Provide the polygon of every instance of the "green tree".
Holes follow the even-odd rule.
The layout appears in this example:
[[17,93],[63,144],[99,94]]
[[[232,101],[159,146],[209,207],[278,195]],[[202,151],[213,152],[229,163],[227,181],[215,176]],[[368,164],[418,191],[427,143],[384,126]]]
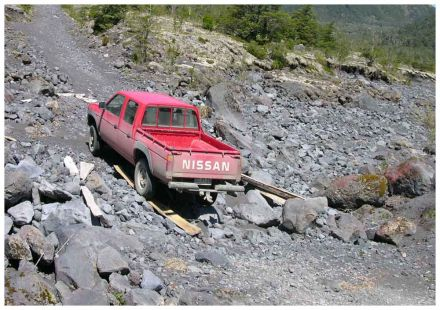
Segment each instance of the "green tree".
[[152,18],[151,12],[145,12],[138,11],[130,13],[129,24],[129,30],[134,36],[134,60],[138,63],[144,64],[148,60],[149,52],[149,47],[148,40],[151,33],[153,31],[154,25],[153,16]]
[[89,15],[94,21],[94,25],[93,29],[95,33],[101,33],[107,30],[115,25],[124,18],[125,14],[129,7],[125,5],[94,5],[90,7]]
[[314,12],[312,6],[306,5],[300,9],[293,12],[292,16],[294,28],[294,33],[293,37],[296,42],[306,45],[311,46],[316,46],[318,37],[318,23]]

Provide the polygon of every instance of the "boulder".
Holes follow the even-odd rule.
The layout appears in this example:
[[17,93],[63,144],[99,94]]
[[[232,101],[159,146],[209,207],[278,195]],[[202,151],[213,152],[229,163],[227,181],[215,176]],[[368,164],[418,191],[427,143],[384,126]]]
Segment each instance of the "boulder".
[[38,189],[40,196],[49,198],[55,201],[59,201],[62,202],[70,200],[73,198],[72,194],[62,189],[56,185],[50,183],[43,179]]
[[93,171],[88,175],[87,180],[85,186],[90,189],[91,192],[95,191],[100,194],[104,194],[107,193],[111,194],[111,190],[106,184],[102,178],[97,172]]
[[260,113],[265,114],[269,112],[269,108],[268,106],[259,104],[259,105],[256,106],[256,111]]
[[421,160],[417,159],[410,159],[396,166],[390,167],[386,170],[385,175],[388,181],[391,194],[396,195],[403,195],[409,197],[419,196],[434,189],[435,180],[434,182],[434,169]]
[[122,257],[114,248],[107,246],[98,253],[97,264],[98,271],[102,276],[106,276],[112,274],[110,273],[118,272],[122,274],[129,274],[129,268],[128,264]]
[[34,215],[34,211],[32,203],[29,201],[25,201],[13,207],[9,208],[7,212],[12,218],[15,225],[20,226],[27,224],[31,222]]
[[44,264],[49,265],[53,263],[54,255],[55,252],[54,247],[44,236],[41,231],[33,226],[29,225],[25,225],[19,230],[18,234],[22,239],[26,241],[30,248],[33,253],[35,253],[38,258],[41,256],[41,260],[40,262]]
[[13,220],[8,216],[5,216],[4,219],[5,222],[4,231],[5,236],[9,233],[11,229],[13,224]]
[[384,203],[386,198],[388,182],[386,178],[382,176],[371,174],[365,175],[351,175],[337,178],[331,182],[325,193],[325,195],[328,199],[329,206],[337,209],[356,209],[365,204],[368,204],[376,206],[382,206]]
[[377,229],[383,224],[392,218],[393,216],[391,212],[383,208],[377,208],[370,205],[363,205],[362,207],[353,212],[353,215],[364,224],[366,231],[367,236],[369,240],[374,240]]
[[162,296],[155,291],[151,290],[137,288],[131,290],[127,293],[126,293],[124,297],[125,303],[127,305],[135,306],[138,305],[162,305],[164,304],[164,300]]
[[283,207],[282,218],[282,225],[288,232],[303,233],[311,224],[316,218],[318,214],[314,205],[319,205],[323,199],[319,198],[310,198],[306,200],[298,199],[288,199],[285,203]]
[[332,215],[328,217],[327,222],[333,236],[345,242],[355,242],[361,239],[366,240],[367,236],[365,232],[364,226],[357,218],[350,214],[344,213],[340,213],[334,216]]
[[142,289],[152,290],[156,291],[160,291],[164,286],[164,285],[161,279],[154,274],[149,270],[144,270],[143,272],[142,281],[140,285]]
[[23,238],[17,234],[13,234],[15,235],[10,235],[6,237],[5,242],[5,255],[8,259],[17,260],[32,260],[32,255],[29,246]]
[[252,139],[249,135],[245,135],[233,128],[229,124],[222,120],[218,120],[214,125],[214,129],[217,135],[231,144],[241,149],[245,149],[252,150]]
[[187,289],[180,295],[178,303],[180,305],[217,305],[221,304],[221,301],[214,295],[207,292],[191,290]]
[[44,171],[42,168],[37,165],[31,157],[27,157],[22,160],[16,165],[8,164],[4,167],[6,168],[7,167],[13,170],[20,171],[24,172],[29,178],[36,178],[41,175]]
[[214,266],[223,267],[228,266],[230,263],[226,256],[218,252],[214,251],[203,251],[195,254],[195,260],[199,262],[205,262],[210,264]]
[[249,203],[241,203],[234,208],[234,212],[236,216],[240,218],[248,221],[262,227],[267,227],[279,224],[279,219],[277,215],[270,206],[258,190],[251,190],[246,193],[246,198]]
[[402,239],[406,236],[410,236],[416,233],[416,224],[409,220],[403,217],[397,217],[388,221],[380,226],[376,232],[376,240],[393,244],[398,245],[401,243]]
[[45,234],[47,235],[56,230],[59,225],[66,225],[79,223],[83,223],[88,225],[92,225],[90,209],[83,203],[82,199],[75,199],[62,204],[56,203],[46,204],[42,205],[42,212],[41,221]]
[[5,271],[5,305],[53,305],[58,303],[56,291],[52,285],[47,280],[40,276],[37,272],[33,271],[24,272],[15,270],[11,268],[7,268]]
[[273,183],[273,179],[271,174],[265,171],[261,170],[253,170],[249,176],[261,182],[272,185]]
[[29,174],[23,171],[12,167],[9,164],[5,166],[5,172],[4,181],[5,179],[4,190],[5,206],[8,208],[18,203],[23,200],[30,199],[32,192],[32,180]]
[[87,306],[96,305],[109,305],[109,300],[105,291],[104,290],[90,289],[79,288],[71,293],[70,295],[63,300],[63,305],[83,305]]
[[109,287],[110,291],[115,292],[121,293],[125,294],[125,293],[130,291],[131,289],[130,283],[127,276],[122,275],[117,273],[112,273],[109,277]]
[[66,247],[64,251],[57,257],[55,259],[55,272],[57,281],[62,281],[71,289],[76,289],[80,288],[87,289],[92,289],[97,284],[100,279],[96,266],[96,254],[93,248],[82,246],[76,243],[73,243]]

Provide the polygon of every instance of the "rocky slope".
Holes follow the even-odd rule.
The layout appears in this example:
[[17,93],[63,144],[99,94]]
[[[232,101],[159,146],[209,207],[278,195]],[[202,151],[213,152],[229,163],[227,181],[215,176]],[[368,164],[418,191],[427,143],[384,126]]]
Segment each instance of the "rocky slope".
[[[385,82],[358,64],[342,66],[332,74],[320,70],[318,63],[299,50],[291,55],[291,68],[271,71],[245,51],[241,44],[216,33],[210,33],[187,24],[176,34],[165,20],[160,21],[151,42],[157,53],[146,66],[135,65],[130,59],[131,45],[123,23],[106,33],[111,42],[102,47],[102,40],[81,29],[56,6],[38,6],[29,21],[16,9],[5,10],[10,17],[5,31],[5,135],[15,139],[5,141],[5,298],[7,304],[387,304],[435,304],[435,214],[434,175],[435,156],[423,121],[435,103],[434,80],[415,76],[410,83]],[[289,200],[283,206],[264,199],[258,191],[250,190],[236,197],[220,195],[212,208],[197,206],[187,194],[170,199],[165,190],[159,198],[202,228],[200,236],[192,237],[154,212],[150,205],[113,171],[112,164],[119,163],[130,172],[130,166],[109,149],[102,157],[94,157],[87,151],[86,98],[105,99],[117,89],[139,89],[165,92],[197,105],[206,105],[215,111],[203,121],[205,129],[241,149],[246,171],[256,177],[309,197],[305,201]],[[100,219],[92,216],[84,201],[80,185],[89,188],[105,215]],[[66,155],[79,167],[81,162],[94,163],[94,169],[84,181],[65,166]],[[166,53],[166,46],[173,41],[180,55],[171,63]]]

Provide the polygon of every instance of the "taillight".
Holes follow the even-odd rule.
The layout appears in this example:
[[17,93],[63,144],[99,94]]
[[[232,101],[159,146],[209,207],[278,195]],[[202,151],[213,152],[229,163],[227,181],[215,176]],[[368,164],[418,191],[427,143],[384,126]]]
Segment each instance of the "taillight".
[[166,161],[173,161],[174,157],[172,154],[168,154],[166,158]]

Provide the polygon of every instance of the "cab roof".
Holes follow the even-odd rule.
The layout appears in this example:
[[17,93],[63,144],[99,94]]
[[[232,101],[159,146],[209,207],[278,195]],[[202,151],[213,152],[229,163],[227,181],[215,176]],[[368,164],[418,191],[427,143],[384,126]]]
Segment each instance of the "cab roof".
[[159,93],[146,92],[138,91],[119,91],[116,93],[128,97],[138,103],[138,104],[147,105],[170,106],[186,108],[194,108],[194,106],[172,97],[165,94]]

